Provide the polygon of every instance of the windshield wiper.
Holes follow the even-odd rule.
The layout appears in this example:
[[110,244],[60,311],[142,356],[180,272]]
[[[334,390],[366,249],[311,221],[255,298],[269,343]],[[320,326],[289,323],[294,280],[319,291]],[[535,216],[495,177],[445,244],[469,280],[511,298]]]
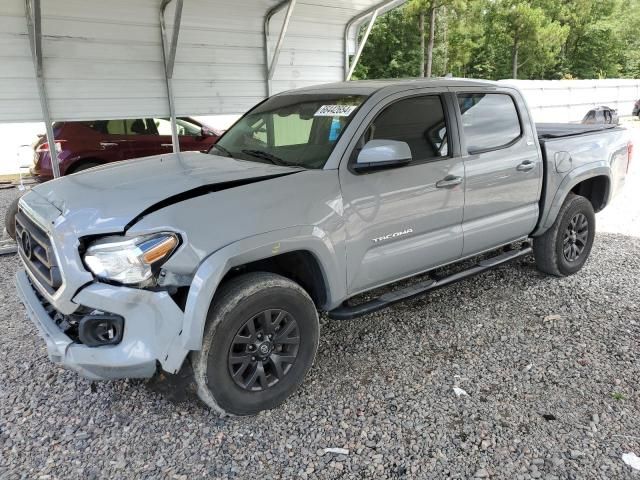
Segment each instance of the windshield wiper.
[[270,162],[275,165],[284,166],[290,166],[280,158],[270,153],[264,151],[258,150],[244,149],[246,150],[242,150],[242,153],[258,158],[266,160]]
[[211,153],[211,150],[216,149],[220,152],[227,156],[231,158],[234,158],[230,152],[225,148],[220,145],[216,144],[214,144],[211,149],[210,151]]

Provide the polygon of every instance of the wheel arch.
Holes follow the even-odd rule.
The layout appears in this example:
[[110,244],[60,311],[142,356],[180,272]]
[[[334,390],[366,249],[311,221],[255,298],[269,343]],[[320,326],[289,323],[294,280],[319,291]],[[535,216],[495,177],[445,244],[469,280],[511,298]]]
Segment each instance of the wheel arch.
[[551,203],[547,209],[543,212],[538,226],[531,236],[538,236],[542,234],[553,225],[562,206],[568,195],[572,193],[584,196],[591,202],[596,212],[600,211],[606,207],[610,200],[611,196],[611,171],[608,165],[599,165],[588,164],[573,171],[565,177],[558,187]]
[[220,285],[239,275],[255,272],[267,272],[281,275],[299,284],[311,297],[317,307],[325,306],[327,299],[327,287],[324,273],[316,256],[308,250],[293,250],[250,262],[231,268],[220,281]]
[[577,183],[571,188],[571,192],[586,198],[590,201],[596,213],[604,209],[608,203],[610,197],[611,181],[607,175],[597,175],[581,181]]
[[[241,240],[225,247],[212,254],[202,262],[196,272],[187,296],[181,341],[188,350],[200,350],[208,311],[219,287],[223,282],[243,273],[261,271],[266,271],[279,274],[299,283],[309,294],[319,310],[328,310],[339,304],[346,295],[346,277],[344,271],[344,245],[334,246],[325,233],[313,226],[305,226],[276,231]],[[300,262],[300,265],[291,265],[291,261]]]
[[86,157],[79,157],[68,161],[69,164],[65,170],[64,174],[72,174],[77,172],[82,169],[82,167],[90,163],[97,163],[101,165],[107,162],[97,157],[91,156]]

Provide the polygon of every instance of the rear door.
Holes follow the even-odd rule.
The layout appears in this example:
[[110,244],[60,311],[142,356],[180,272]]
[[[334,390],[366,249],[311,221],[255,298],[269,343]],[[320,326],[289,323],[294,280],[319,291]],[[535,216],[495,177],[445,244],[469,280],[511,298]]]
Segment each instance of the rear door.
[[[461,227],[464,199],[464,165],[458,149],[456,122],[450,122],[448,113],[453,107],[451,97],[431,89],[420,89],[391,96],[376,106],[358,129],[348,152],[348,161],[342,160],[340,167],[340,180],[343,197],[346,228],[346,247],[348,292],[352,294],[406,277],[459,258],[463,248]],[[359,151],[366,142],[374,139],[398,140],[408,143],[412,153],[413,162],[401,167],[359,173],[352,168]]]
[[528,235],[533,231],[538,219],[543,170],[540,150],[526,107],[520,96],[511,91],[464,90],[456,92],[457,115],[459,119],[466,177],[465,190],[465,203],[462,227],[464,234],[464,244],[463,255],[471,255],[512,241]]
[[141,118],[137,119],[129,119],[125,120],[125,132],[127,136],[128,154],[130,158],[139,158],[171,152],[171,138],[169,137],[168,143],[163,141],[159,134],[153,119],[149,118]]
[[99,158],[106,162],[118,161],[130,158],[128,142],[128,137],[126,134],[125,119],[113,119],[111,120],[104,120],[91,122],[91,128],[101,133],[97,147],[100,152]]

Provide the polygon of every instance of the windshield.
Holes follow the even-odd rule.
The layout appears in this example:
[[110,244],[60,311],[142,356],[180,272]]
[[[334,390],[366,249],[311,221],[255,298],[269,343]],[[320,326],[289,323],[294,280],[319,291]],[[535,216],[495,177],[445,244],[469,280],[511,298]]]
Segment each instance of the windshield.
[[321,94],[292,94],[272,97],[259,105],[233,125],[211,150],[212,154],[229,156],[240,159],[286,166],[298,166],[309,169],[319,169],[323,168],[342,133],[366,97],[353,95]]

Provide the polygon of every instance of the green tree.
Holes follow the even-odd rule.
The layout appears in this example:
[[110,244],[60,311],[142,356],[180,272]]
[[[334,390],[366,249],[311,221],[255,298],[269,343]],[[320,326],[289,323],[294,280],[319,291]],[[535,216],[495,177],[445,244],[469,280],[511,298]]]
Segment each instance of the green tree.
[[[416,16],[418,19],[418,33],[420,44],[421,57],[420,60],[420,76],[427,77],[432,77],[433,61],[433,56],[435,44],[437,17],[440,12],[448,8],[461,8],[464,4],[464,0],[410,0],[405,9],[406,14],[410,16]],[[425,47],[425,36],[426,32],[425,23],[426,18],[429,21],[428,40]]]
[[419,75],[420,54],[419,45],[419,39],[417,33],[417,18],[406,15],[403,9],[395,9],[378,18],[373,28],[360,60],[354,72],[353,79],[364,79],[414,77]]
[[598,78],[618,76],[631,78],[640,76],[640,36],[637,29],[640,24],[640,0],[410,0],[405,6],[381,16],[373,30],[356,72],[356,78],[377,78],[428,75],[443,75],[450,72],[457,76],[494,79],[507,78]]
[[[525,2],[517,0],[501,0],[492,4],[488,18],[490,31],[495,34],[487,37],[487,41],[492,42],[499,41],[509,46],[509,56],[503,49],[498,47],[502,61],[499,63],[504,64],[506,58],[510,58],[510,78],[518,78],[520,69],[526,66],[524,77],[539,75],[555,62],[568,33],[568,28],[547,17],[544,9],[537,7],[531,2]],[[507,72],[499,71],[503,76]]]

